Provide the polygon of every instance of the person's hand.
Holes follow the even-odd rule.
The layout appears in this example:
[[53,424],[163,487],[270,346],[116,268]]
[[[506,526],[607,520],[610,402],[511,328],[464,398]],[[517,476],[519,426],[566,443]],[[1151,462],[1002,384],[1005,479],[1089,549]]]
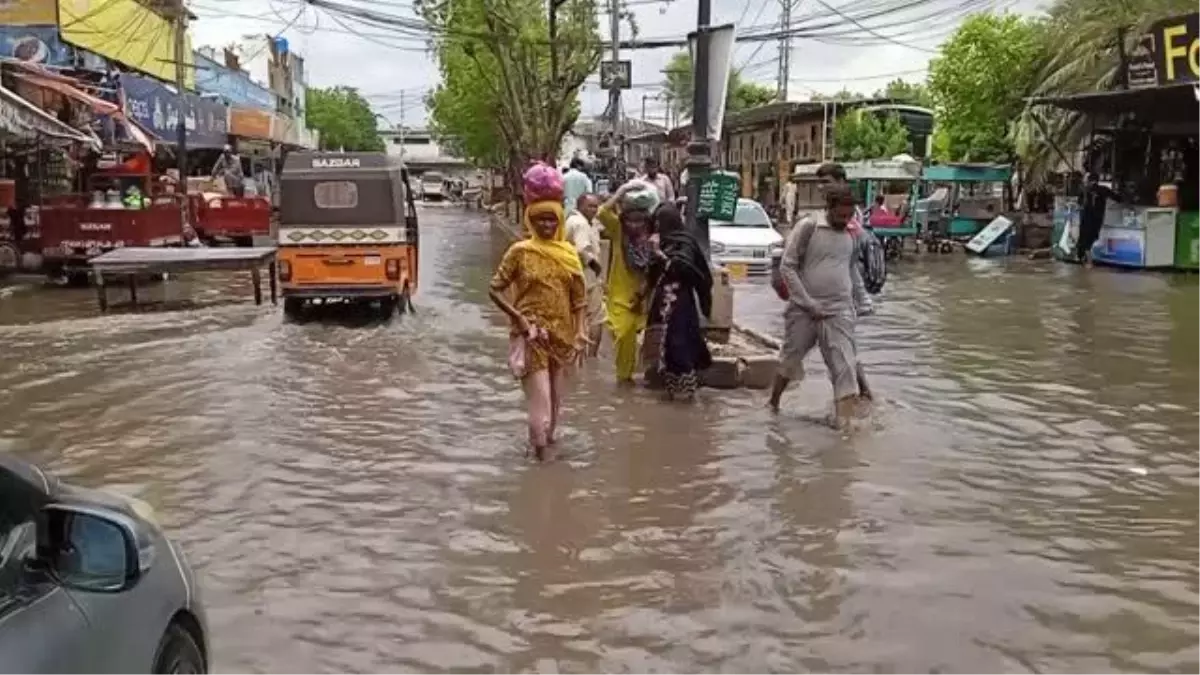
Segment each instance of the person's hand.
[[815,301],[805,308],[811,317],[818,320],[832,317],[835,313],[831,311],[825,303]]
[[582,365],[586,358],[589,346],[593,344],[586,332],[578,332],[575,336],[573,341],[574,359],[576,363]]

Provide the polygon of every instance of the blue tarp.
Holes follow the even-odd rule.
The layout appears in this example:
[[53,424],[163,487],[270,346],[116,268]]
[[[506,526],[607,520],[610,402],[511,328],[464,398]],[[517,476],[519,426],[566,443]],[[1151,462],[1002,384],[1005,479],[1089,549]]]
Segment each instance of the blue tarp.
[[221,103],[186,92],[181,99],[173,89],[153,79],[126,74],[121,74],[120,79],[125,95],[126,114],[167,143],[172,144],[176,141],[178,120],[181,112],[185,114],[187,133],[186,140],[189,147],[220,147],[227,142],[228,130],[228,108]]

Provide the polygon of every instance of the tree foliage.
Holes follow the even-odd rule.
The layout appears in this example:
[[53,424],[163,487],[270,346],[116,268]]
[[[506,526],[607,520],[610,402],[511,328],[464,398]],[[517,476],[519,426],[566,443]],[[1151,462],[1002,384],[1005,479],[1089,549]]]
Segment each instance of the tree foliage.
[[377,131],[375,113],[368,102],[354,88],[338,86],[329,88],[308,88],[306,94],[307,122],[309,126],[320,131],[321,142],[324,149],[343,149],[347,151],[383,151],[384,144]]
[[896,79],[891,81],[883,88],[876,91],[872,97],[879,98],[888,98],[906,104],[924,107],[931,107],[933,103],[925,84],[920,82],[908,82],[902,79]]
[[[1156,20],[1197,11],[1195,0],[1057,0],[1047,10],[1048,17],[1036,65],[1031,95],[1047,97],[1110,89],[1120,81],[1118,39],[1123,29],[1127,48],[1131,50],[1135,42]],[[1089,130],[1085,117],[1040,105],[1036,110],[1027,108],[1014,126],[1013,139],[1027,177],[1036,182],[1061,161],[1055,146],[1069,154],[1081,145]],[[1041,125],[1034,119],[1035,115],[1041,119]]]
[[873,159],[885,159],[910,151],[910,143],[908,131],[897,115],[879,115],[863,111],[851,111],[838,118],[835,127],[835,157],[841,161],[859,161]]
[[[662,85],[666,95],[684,116],[691,116],[694,91],[694,70],[690,52],[684,50],[673,55],[665,70],[665,75]],[[775,89],[764,85],[743,80],[739,72],[733,69],[729,75],[726,96],[726,112],[731,113],[762,106],[774,101],[776,97]]]
[[1021,112],[1034,83],[1035,71],[1042,45],[1042,26],[1040,22],[1010,14],[977,14],[964,21],[950,38],[940,46],[940,55],[931,62],[928,85],[947,159],[957,161],[1011,161],[1015,154],[1009,127]]
[[[532,158],[554,160],[564,136],[580,115],[577,94],[585,79],[598,68],[600,53],[595,0],[566,0],[557,9],[557,39],[550,41],[546,5],[540,0],[420,0],[414,5],[431,27],[433,51],[443,79],[427,101],[432,129],[441,136],[455,138],[465,157],[483,166],[508,167],[511,179]],[[557,78],[552,77],[552,61],[557,61]]]

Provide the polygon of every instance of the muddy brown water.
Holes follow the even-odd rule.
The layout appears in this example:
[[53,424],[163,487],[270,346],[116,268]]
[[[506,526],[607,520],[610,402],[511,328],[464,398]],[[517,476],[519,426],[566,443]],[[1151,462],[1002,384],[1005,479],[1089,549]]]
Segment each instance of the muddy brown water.
[[[863,355],[884,401],[869,428],[846,437],[807,421],[825,409],[830,389],[813,357],[813,378],[788,398],[778,419],[765,414],[760,393],[707,393],[695,407],[661,405],[647,394],[615,390],[608,361],[591,366],[568,401],[563,461],[544,467],[522,462],[520,394],[503,367],[504,332],[484,293],[496,247],[478,213],[427,209],[418,314],[384,326],[283,322],[279,310],[211,301],[250,291],[244,282],[200,275],[146,292],[201,301],[193,310],[98,316],[89,291],[38,291],[0,299],[0,426],[7,447],[77,482],[131,492],[151,502],[199,569],[218,671],[403,671],[1197,671],[1197,284],[1194,278],[1084,270],[1048,263],[931,257],[895,267],[879,314],[861,325]],[[738,289],[740,320],[767,332],[779,331],[778,304],[763,285]]]

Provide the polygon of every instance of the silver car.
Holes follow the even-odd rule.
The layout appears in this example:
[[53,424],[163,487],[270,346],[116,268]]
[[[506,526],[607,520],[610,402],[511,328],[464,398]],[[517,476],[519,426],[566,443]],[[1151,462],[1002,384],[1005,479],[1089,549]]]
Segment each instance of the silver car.
[[209,664],[205,617],[199,601],[195,576],[177,547],[165,537],[148,505],[136,499],[70,485],[50,477],[38,467],[0,453],[0,673],[205,673]]

